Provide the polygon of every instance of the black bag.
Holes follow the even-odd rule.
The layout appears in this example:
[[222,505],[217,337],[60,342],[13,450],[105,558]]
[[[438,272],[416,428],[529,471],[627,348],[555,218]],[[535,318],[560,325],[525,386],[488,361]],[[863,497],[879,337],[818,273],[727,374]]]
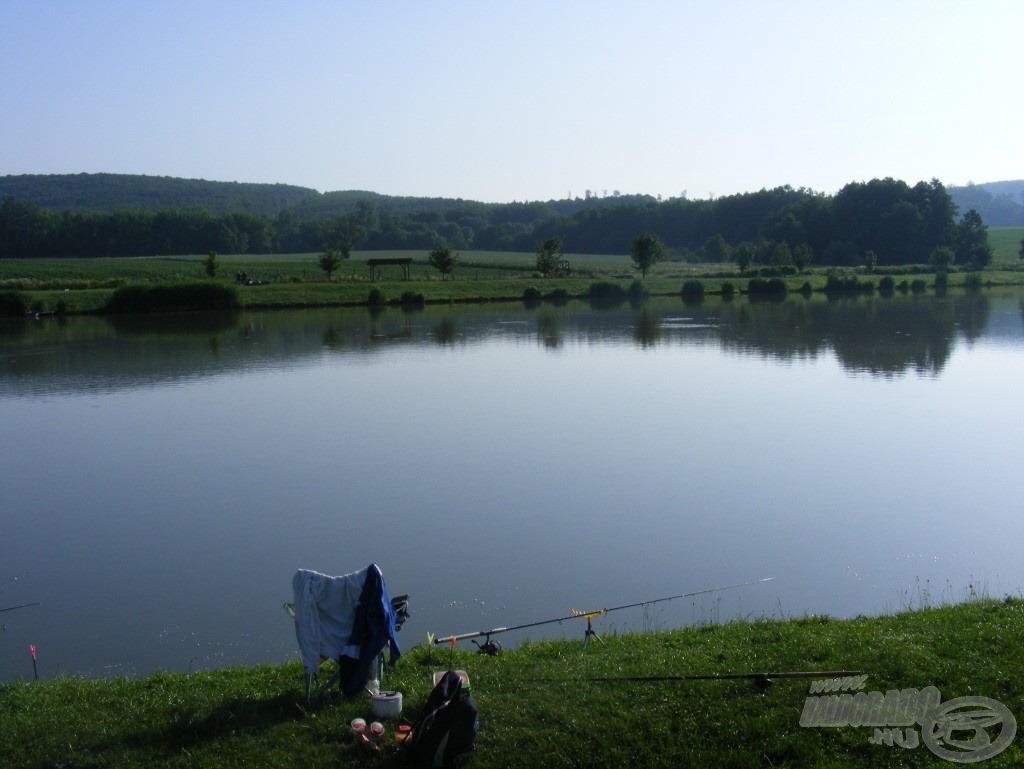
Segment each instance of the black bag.
[[422,716],[413,728],[410,752],[413,759],[418,765],[426,767],[459,767],[466,763],[475,751],[478,728],[478,708],[472,697],[462,691],[462,681],[458,674],[449,669],[441,679],[428,697]]

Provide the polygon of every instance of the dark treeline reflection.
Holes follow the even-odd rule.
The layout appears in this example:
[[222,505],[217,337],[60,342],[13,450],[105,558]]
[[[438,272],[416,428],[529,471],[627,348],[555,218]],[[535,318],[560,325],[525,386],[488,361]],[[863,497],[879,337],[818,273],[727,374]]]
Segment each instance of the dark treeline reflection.
[[554,354],[575,347],[638,347],[655,353],[675,348],[714,346],[728,352],[787,361],[832,354],[849,371],[889,377],[910,372],[932,376],[942,371],[957,344],[971,344],[986,335],[1019,342],[1023,341],[1024,299],[1019,292],[975,292],[944,296],[865,296],[834,299],[791,297],[775,301],[722,300],[716,297],[693,303],[661,298],[634,305],[591,307],[583,302],[525,307],[517,303],[408,309],[320,309],[249,313],[197,313],[159,316],[42,318],[0,324],[0,384],[6,393],[37,394],[128,388],[261,368],[291,367],[325,356],[344,356],[382,363],[393,349],[412,346],[458,349],[493,343],[534,344]]

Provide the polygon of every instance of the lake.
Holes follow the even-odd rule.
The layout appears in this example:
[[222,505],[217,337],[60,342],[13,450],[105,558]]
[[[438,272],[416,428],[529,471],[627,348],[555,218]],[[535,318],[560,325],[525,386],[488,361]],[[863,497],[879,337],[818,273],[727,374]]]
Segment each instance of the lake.
[[[980,596],[1022,595],[1024,530],[1019,475],[1024,408],[1024,292],[996,289],[938,297],[788,298],[780,302],[651,300],[639,307],[507,303],[417,310],[324,309],[212,315],[46,318],[0,324],[0,608],[38,601],[41,605],[0,614],[0,681],[33,677],[29,643],[37,647],[39,677],[141,675],[297,659],[293,624],[282,609],[298,567],[339,575],[379,563],[391,594],[410,593],[413,613],[399,637],[404,647],[439,636],[520,624],[764,578],[775,580],[607,614],[593,623],[599,635],[750,618],[874,614]],[[526,637],[584,637],[582,620],[496,636],[507,647]]]

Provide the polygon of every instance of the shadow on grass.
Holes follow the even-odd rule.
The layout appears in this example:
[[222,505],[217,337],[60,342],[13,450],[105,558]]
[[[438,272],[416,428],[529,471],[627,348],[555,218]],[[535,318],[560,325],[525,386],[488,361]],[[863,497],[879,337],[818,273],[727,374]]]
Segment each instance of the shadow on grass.
[[175,755],[192,750],[208,743],[241,734],[252,736],[260,732],[269,732],[279,725],[304,720],[311,708],[302,697],[291,692],[268,699],[235,698],[223,701],[207,712],[184,708],[168,714],[166,723],[135,732],[125,732],[113,739],[95,746],[99,752],[159,751]]

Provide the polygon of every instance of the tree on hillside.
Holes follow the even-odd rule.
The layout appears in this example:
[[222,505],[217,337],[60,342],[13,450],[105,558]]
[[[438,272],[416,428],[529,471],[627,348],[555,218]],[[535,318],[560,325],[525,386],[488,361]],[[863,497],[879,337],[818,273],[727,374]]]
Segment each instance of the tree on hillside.
[[215,278],[219,268],[219,264],[216,251],[211,250],[204,261],[204,265],[206,273],[210,278]]
[[562,251],[562,238],[553,236],[537,242],[536,247],[536,270],[546,277],[556,270]]
[[438,246],[431,251],[428,256],[429,263],[442,274],[442,279],[453,272],[457,265],[458,261],[458,254],[453,253],[450,247],[444,246]]
[[338,250],[332,249],[327,249],[319,258],[318,263],[321,270],[327,275],[328,281],[332,281],[332,274],[340,267],[342,260],[342,255]]
[[970,209],[956,227],[956,232],[954,249],[958,263],[982,269],[988,266],[992,260],[993,250],[988,241],[988,229],[977,210]]
[[644,233],[633,237],[630,253],[636,268],[640,270],[644,279],[648,271],[660,260],[664,253],[664,247],[660,240],[654,235],[649,233]]

